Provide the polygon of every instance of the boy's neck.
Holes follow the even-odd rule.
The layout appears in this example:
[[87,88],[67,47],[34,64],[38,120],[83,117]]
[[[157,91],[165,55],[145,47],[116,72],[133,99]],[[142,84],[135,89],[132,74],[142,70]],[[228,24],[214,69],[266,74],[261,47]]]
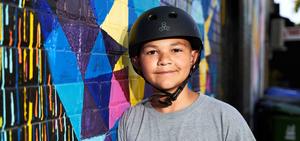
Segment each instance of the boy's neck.
[[196,101],[199,95],[199,94],[188,89],[188,87],[185,87],[181,93],[179,95],[176,100],[171,103],[173,104],[167,107],[162,108],[160,107],[155,107],[154,105],[155,110],[162,113],[169,113],[179,111],[186,108],[192,104],[192,103]]

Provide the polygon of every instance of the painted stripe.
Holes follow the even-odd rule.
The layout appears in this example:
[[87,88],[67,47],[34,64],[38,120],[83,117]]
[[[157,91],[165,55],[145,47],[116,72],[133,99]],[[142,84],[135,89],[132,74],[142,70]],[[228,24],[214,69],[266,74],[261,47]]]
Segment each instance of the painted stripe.
[[3,49],[4,55],[4,59],[3,57],[4,61],[4,68],[7,69],[8,67],[8,61],[7,57],[8,59],[7,54],[7,48],[4,47],[4,51]]
[[25,5],[25,0],[23,0],[22,7],[26,6]]
[[23,69],[24,77],[23,81],[27,81],[28,76],[27,65],[28,65],[27,60],[27,51],[25,48],[23,51]]
[[[12,74],[13,72],[13,61],[12,56],[13,58],[12,49],[13,48],[9,48],[9,55],[10,53],[9,58],[9,73]],[[17,83],[17,82],[16,81],[16,83]]]
[[22,39],[21,32],[21,28],[22,20],[20,17],[19,19],[18,22],[19,20],[18,25],[18,32],[19,30],[18,35],[18,52],[19,60],[18,60],[21,65],[22,61],[22,56],[21,43]]
[[6,107],[5,109],[6,105],[6,99],[5,95],[6,95],[4,88],[2,88],[3,94],[2,92],[3,103],[2,107],[3,105],[3,116],[2,114],[3,118],[2,129],[2,131],[6,130],[4,129],[6,125]]
[[9,140],[12,141],[12,130],[9,130]]
[[64,141],[66,141],[66,130],[67,132],[66,125],[66,116],[65,113],[63,118],[64,120]]
[[[2,130],[4,130],[6,123],[6,107],[5,109],[6,105],[6,101],[5,94],[6,96],[4,87],[5,81],[5,76],[4,61],[3,63],[4,59],[3,57],[2,59],[2,81],[1,90],[3,91],[2,96],[3,103],[2,101],[3,106],[2,104],[3,110],[3,116],[2,114],[3,118],[2,125]],[[0,50],[2,50],[2,54],[5,54],[4,53],[3,48]],[[1,55],[3,56],[5,55]]]
[[24,97],[23,102],[24,100],[23,106],[24,110],[23,108],[24,114],[24,119],[26,122],[27,118],[27,107],[26,103],[27,103],[26,99],[27,95],[26,91],[26,87],[24,87],[23,90]]
[[41,105],[41,96],[40,91],[41,87],[40,89],[41,86],[39,86],[38,89],[38,106],[39,104],[38,108],[39,106],[38,111],[38,118],[41,119],[41,107],[44,105]]
[[29,44],[29,50],[30,52],[29,59],[30,57],[29,62],[29,80],[32,80],[33,76],[33,46],[32,48],[33,44],[33,28],[34,20],[34,16],[32,12],[30,12],[30,29]]
[[4,4],[0,3],[0,45],[4,44],[3,43],[4,37],[4,31],[3,24],[4,24],[3,21],[4,23],[3,18],[3,11],[2,13],[3,9],[2,11],[3,7],[3,5]]
[[39,77],[39,83],[42,83],[42,80],[43,76],[42,78],[43,74],[42,76],[43,71],[42,66],[42,50],[39,49],[38,52],[39,52],[38,56],[39,54],[39,60],[38,58],[39,62],[38,69],[39,70],[39,74],[38,79]]
[[13,92],[10,93],[11,105],[11,126],[13,126],[15,122],[15,116],[14,107],[14,103]]
[[31,141],[32,141],[32,122],[31,124],[32,120],[32,113],[33,115],[32,111],[33,111],[32,107],[33,103],[31,102],[29,102],[29,116],[27,124],[28,126],[28,140]]
[[22,0],[19,0],[19,4],[18,7],[21,8],[22,8]]
[[26,8],[24,8],[23,15],[23,40],[26,41],[27,41],[27,35],[26,37],[27,32],[26,28],[27,30],[26,25],[27,18],[26,20],[27,14]]
[[44,105],[43,107],[44,103],[43,99],[44,101],[43,94],[43,88],[44,87],[40,86],[40,95],[41,99],[40,97],[41,101],[41,107],[40,105],[41,109],[41,113],[40,111],[41,114],[40,119],[43,120],[44,116],[44,107],[43,109]]
[[9,32],[9,45],[7,46],[11,47],[13,43],[12,31],[10,29]]
[[38,90],[34,90],[36,91],[35,94],[35,105],[34,116],[37,117],[38,117],[38,106],[39,108],[38,101],[39,101],[38,98]]
[[7,131],[3,132],[4,137],[3,135],[3,141],[7,141],[7,132],[5,132]]
[[[54,104],[54,107],[55,107],[55,117],[57,117],[57,107],[58,107],[58,104],[57,104],[57,92],[56,89],[54,88],[54,93],[56,93],[54,94],[54,98],[55,98],[55,104]],[[54,86],[55,87],[55,86]]]
[[9,9],[9,7],[10,6],[6,5],[5,12],[5,25],[7,25],[8,27],[9,23],[9,11],[8,13]]
[[59,132],[57,131],[59,131],[58,127],[58,123],[56,118],[55,122],[56,136],[56,140],[59,141]]

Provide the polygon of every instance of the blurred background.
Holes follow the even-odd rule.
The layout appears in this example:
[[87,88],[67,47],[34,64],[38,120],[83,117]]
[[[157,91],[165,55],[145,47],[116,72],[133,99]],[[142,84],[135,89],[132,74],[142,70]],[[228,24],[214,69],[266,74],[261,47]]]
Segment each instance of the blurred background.
[[237,1],[223,0],[87,0],[1,0],[0,5],[0,72],[0,140],[89,140],[116,140],[116,131],[118,119],[127,108],[136,104],[151,94],[151,87],[144,82],[133,70],[129,62],[127,49],[128,43],[128,32],[136,18],[144,11],[160,5],[170,5],[178,7],[192,15],[199,27],[204,45],[204,49],[199,66],[199,70],[194,73],[189,83],[189,87],[198,92],[217,98],[230,104],[239,110],[248,123],[258,141],[300,141],[300,63],[299,59],[300,49],[300,0],[243,0]]

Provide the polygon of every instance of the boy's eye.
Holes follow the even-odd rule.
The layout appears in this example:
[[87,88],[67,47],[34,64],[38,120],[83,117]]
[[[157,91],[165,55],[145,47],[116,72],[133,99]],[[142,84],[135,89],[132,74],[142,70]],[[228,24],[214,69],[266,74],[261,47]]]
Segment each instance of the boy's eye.
[[154,50],[150,50],[152,51],[147,51],[146,54],[148,55],[152,55],[156,53],[156,51]]
[[182,52],[182,49],[176,48],[171,50],[173,51],[171,52]]

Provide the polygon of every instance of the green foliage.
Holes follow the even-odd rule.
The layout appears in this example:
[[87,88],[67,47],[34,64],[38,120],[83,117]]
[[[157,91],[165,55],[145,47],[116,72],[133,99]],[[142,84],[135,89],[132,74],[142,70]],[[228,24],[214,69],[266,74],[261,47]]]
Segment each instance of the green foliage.
[[300,8],[300,0],[295,0],[295,10],[294,8],[295,12],[299,12],[298,11]]

